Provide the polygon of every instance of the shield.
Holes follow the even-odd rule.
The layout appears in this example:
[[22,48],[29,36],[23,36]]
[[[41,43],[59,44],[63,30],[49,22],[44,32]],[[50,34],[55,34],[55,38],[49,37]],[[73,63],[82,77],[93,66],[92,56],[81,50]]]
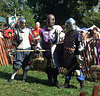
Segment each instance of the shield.
[[58,44],[55,49],[53,56],[54,58],[54,62],[56,67],[62,67],[63,63],[63,53],[64,49],[63,51],[64,47],[64,44],[62,43],[63,44]]

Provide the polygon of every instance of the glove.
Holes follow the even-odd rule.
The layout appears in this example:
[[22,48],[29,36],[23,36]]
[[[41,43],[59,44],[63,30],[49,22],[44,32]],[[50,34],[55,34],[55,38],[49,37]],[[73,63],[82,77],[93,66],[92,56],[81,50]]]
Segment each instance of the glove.
[[76,58],[78,63],[82,63],[83,62],[83,58],[82,60],[81,55],[75,55]]
[[76,76],[80,76],[81,74],[80,70],[75,70]]
[[37,54],[41,53],[40,52],[39,48],[37,48],[33,51]]
[[8,51],[10,52],[10,55],[16,55],[16,54],[15,50]]

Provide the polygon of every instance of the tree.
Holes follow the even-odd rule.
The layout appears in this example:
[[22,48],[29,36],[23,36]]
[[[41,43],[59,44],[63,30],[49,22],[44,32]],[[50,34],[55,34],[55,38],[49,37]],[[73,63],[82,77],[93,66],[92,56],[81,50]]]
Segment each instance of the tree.
[[27,3],[32,9],[33,7],[33,11],[35,14],[35,19],[37,19],[41,21],[42,23],[42,21],[46,22],[45,21],[47,14],[50,14],[51,13],[55,15],[57,24],[63,25],[67,19],[71,17],[75,19],[80,26],[81,26],[82,22],[82,18],[84,17],[84,14],[87,9],[87,11],[89,10],[93,7],[91,6],[94,6],[98,4],[98,0],[26,0],[28,1]]
[[2,13],[1,17],[2,16],[7,18],[9,16],[7,15],[14,16],[15,16],[15,7],[16,9],[16,14],[17,16],[21,16],[22,18],[22,16],[27,20],[27,24],[30,25],[35,25],[35,19],[33,19],[33,10],[31,10],[31,8],[26,4],[26,0],[0,0],[1,1],[0,6],[0,13]]
[[98,7],[99,3],[97,6],[93,6],[91,10],[87,11],[85,11],[84,15],[85,15],[82,19],[83,25],[87,26],[88,27],[93,26],[91,25],[95,25],[99,27],[100,29],[100,16],[99,5]]
[[[56,23],[62,25],[64,25],[65,21],[69,18],[71,17],[75,19],[77,23],[80,27],[85,26],[87,27],[88,26],[94,23],[100,23],[97,21],[100,21],[98,16],[100,15],[97,13],[94,14],[92,10],[93,6],[96,6],[98,4],[98,0],[0,0],[1,1],[0,6],[0,12],[1,16],[6,17],[6,19],[9,14],[12,16],[14,16],[15,12],[14,10],[16,7],[17,12],[16,13],[17,16],[22,16],[27,20],[27,24],[30,25],[36,25],[34,24],[36,20],[40,22],[43,27],[46,23],[46,18],[49,13],[50,15],[50,13],[55,15],[56,19]],[[94,17],[97,19],[93,19],[93,14],[97,16]],[[91,14],[91,18],[89,18],[90,16]],[[100,0],[99,1],[100,3]]]

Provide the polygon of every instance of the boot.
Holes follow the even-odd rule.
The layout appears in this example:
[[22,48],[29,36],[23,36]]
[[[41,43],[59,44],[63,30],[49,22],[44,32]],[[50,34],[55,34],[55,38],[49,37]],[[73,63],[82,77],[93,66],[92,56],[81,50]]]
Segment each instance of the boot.
[[48,86],[52,85],[52,68],[50,67],[46,67],[45,71],[48,77],[48,84],[46,85],[50,85]]
[[79,81],[80,85],[80,89],[84,90],[85,89],[84,86],[84,81],[77,79]]
[[24,85],[26,82],[26,80],[23,79],[22,82]]
[[82,90],[86,89],[84,87],[84,81],[80,81],[80,86]]
[[61,86],[58,84],[57,75],[54,75],[53,78],[53,86],[55,86],[59,88]]
[[52,85],[52,75],[48,74],[47,73],[48,79],[48,84],[49,86]]
[[9,83],[12,83],[14,79],[9,79]]
[[55,86],[59,88],[60,86],[58,83],[57,76],[59,73],[58,68],[53,68],[53,73],[52,71],[53,79],[53,86]]
[[60,88],[69,88],[70,87],[68,79],[67,81],[66,79],[64,85],[60,86]]
[[17,70],[13,69],[13,72],[11,76],[11,79],[9,79],[9,83],[13,82],[14,78],[17,73]]
[[26,83],[27,72],[29,71],[23,71],[23,79],[22,83]]

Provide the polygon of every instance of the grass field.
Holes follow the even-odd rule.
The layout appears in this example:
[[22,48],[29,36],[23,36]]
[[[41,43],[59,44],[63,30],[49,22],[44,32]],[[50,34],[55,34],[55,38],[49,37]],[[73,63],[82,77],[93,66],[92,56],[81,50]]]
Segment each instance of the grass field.
[[[75,77],[72,77],[71,82],[70,80],[71,88],[67,89],[58,89],[57,87],[53,86],[47,86],[47,77],[45,73],[43,72],[31,70],[28,72],[27,81],[24,85],[22,82],[22,75],[23,77],[22,69],[20,69],[19,74],[20,75],[16,75],[15,80],[11,83],[8,82],[8,80],[11,76],[12,70],[12,65],[8,65],[10,66],[0,66],[0,96],[80,96],[80,92],[82,92],[82,90],[78,88],[80,88],[80,86],[78,82]],[[100,86],[100,83],[91,82],[86,80],[85,83],[85,88],[84,92],[86,92],[86,96],[92,96],[93,87],[96,86],[94,85]],[[63,76],[60,74],[58,76],[58,80],[60,84],[63,84],[64,82],[64,78],[60,78]],[[99,95],[97,96],[100,96],[100,88],[99,86]]]

